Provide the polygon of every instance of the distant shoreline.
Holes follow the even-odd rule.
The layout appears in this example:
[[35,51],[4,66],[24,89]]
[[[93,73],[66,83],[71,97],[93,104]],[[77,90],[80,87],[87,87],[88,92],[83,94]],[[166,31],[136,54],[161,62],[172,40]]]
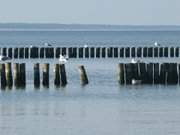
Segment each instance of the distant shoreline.
[[0,31],[40,31],[38,30],[43,31],[180,31],[180,25],[117,25],[91,24],[67,24],[45,23],[0,23]]

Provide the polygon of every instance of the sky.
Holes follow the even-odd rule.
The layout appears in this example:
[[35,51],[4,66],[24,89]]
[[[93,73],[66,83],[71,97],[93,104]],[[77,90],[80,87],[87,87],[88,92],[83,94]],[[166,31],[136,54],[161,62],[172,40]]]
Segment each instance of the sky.
[[15,22],[16,23],[50,23],[73,24],[109,24],[114,25],[112,24],[121,25],[180,25],[180,15],[179,17],[180,9],[180,0],[0,0],[0,23],[7,23],[5,22],[11,23]]

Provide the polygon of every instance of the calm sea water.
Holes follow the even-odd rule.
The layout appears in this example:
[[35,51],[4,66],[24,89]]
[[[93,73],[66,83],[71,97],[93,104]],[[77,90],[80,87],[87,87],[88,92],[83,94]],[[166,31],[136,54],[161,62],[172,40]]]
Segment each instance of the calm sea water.
[[[25,90],[16,90],[13,88],[12,90],[0,91],[0,135],[30,135],[34,134],[43,135],[60,135],[117,135],[121,134],[126,135],[180,135],[180,89],[179,85],[171,86],[156,85],[152,86],[147,85],[139,86],[121,86],[117,83],[116,68],[121,59],[108,59],[104,60],[100,59],[77,60],[71,59],[66,65],[68,84],[65,88],[56,88],[52,85],[47,89],[42,87],[38,90],[33,89],[33,85],[32,62],[49,62],[52,64],[57,62],[56,58],[53,60],[26,60],[27,66],[27,86]],[[6,31],[0,31],[0,42],[1,46],[5,46],[9,45],[14,46],[28,45],[32,44],[43,45],[44,42],[48,42],[54,45],[73,45],[80,46],[86,44],[90,46],[101,45],[153,45],[154,42],[157,41],[164,45],[180,45],[180,31],[104,31],[28,31],[14,32]],[[79,74],[77,68],[79,64],[85,65],[90,83],[89,85],[82,87],[79,82]],[[50,67],[51,83],[53,84],[53,67]]]

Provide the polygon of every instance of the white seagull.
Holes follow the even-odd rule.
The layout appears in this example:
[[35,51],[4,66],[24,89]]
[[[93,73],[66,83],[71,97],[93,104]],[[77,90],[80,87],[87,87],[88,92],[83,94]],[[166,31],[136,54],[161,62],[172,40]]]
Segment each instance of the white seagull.
[[64,56],[60,54],[59,57],[59,62],[63,63],[67,63],[68,59],[68,56],[65,56],[64,54]]
[[10,60],[10,58],[6,56],[0,55],[0,61],[3,61]]
[[140,63],[142,61],[139,60],[131,59],[131,63]]
[[153,44],[157,47],[161,45],[157,42],[156,42]]

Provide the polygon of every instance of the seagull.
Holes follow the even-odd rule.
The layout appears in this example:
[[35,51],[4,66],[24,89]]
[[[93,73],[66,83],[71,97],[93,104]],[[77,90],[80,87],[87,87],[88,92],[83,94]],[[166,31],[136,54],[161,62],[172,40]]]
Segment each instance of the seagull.
[[161,45],[157,42],[156,42],[153,44],[157,47]]
[[89,46],[86,44],[85,43],[84,48],[87,48]]
[[68,57],[64,55],[64,56],[60,54],[59,58],[59,62],[66,63],[67,63],[68,59]]
[[140,63],[140,60],[131,59],[131,63],[132,63],[136,64],[134,63]]
[[49,46],[53,46],[52,45],[48,43],[44,43],[44,46],[51,47]]
[[3,61],[10,60],[10,58],[6,56],[0,55],[0,61]]

